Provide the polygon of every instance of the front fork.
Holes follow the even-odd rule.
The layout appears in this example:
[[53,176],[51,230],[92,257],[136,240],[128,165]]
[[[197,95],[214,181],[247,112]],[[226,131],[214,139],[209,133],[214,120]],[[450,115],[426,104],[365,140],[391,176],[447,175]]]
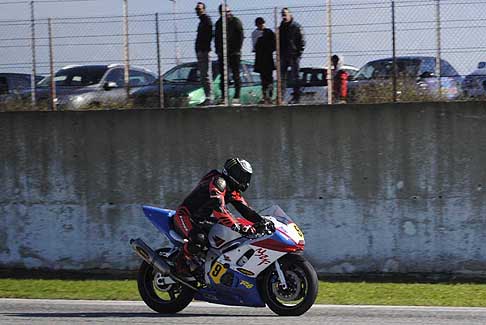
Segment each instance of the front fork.
[[277,259],[274,264],[275,264],[275,268],[277,272],[280,282],[282,289],[287,289],[287,286],[285,278],[284,273],[281,268],[279,263]]

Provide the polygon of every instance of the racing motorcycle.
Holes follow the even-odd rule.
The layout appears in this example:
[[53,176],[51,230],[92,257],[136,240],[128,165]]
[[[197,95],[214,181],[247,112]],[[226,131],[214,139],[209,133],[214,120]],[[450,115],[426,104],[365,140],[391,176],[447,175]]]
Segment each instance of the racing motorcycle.
[[[156,312],[167,314],[179,312],[189,305],[193,299],[218,304],[238,306],[261,307],[267,306],[275,313],[282,316],[297,316],[306,312],[314,304],[318,290],[318,280],[314,268],[302,255],[305,243],[302,231],[282,209],[275,205],[261,212],[263,221],[254,225],[258,234],[246,237],[220,224],[211,225],[207,239],[208,244],[197,266],[190,275],[182,275],[177,273],[174,266],[176,258],[185,240],[174,230],[172,221],[175,211],[148,206],[143,206],[144,214],[160,232],[164,234],[170,242],[171,246],[154,250],[141,239],[131,239],[130,244],[134,250],[143,260],[137,275],[138,290],[144,302]],[[239,217],[238,222],[244,225],[253,224],[245,219]]]

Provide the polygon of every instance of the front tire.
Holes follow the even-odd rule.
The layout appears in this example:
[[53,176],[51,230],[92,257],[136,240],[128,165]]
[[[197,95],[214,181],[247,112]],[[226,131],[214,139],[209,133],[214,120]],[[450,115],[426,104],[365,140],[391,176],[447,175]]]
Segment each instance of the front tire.
[[195,294],[193,290],[179,283],[167,284],[163,284],[163,277],[150,265],[144,261],[143,261],[138,272],[137,279],[138,290],[144,302],[153,310],[159,313],[166,314],[173,314],[179,312],[189,305]]
[[272,311],[281,316],[298,316],[303,314],[311,308],[316,299],[318,291],[318,281],[316,272],[310,263],[303,256],[290,254],[275,263],[279,263],[284,274],[287,284],[287,289],[283,288],[274,265],[271,266],[264,275],[262,285],[262,293],[264,301]]

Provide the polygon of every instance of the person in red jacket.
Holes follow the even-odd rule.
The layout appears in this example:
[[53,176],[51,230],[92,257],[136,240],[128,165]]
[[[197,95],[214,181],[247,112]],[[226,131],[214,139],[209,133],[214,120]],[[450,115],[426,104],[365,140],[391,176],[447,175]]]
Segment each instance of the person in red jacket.
[[333,55],[331,58],[332,65],[333,81],[333,103],[337,103],[339,104],[347,102],[348,92],[348,81],[349,77],[348,73],[344,70],[340,68],[342,64],[341,59],[338,55]]
[[219,223],[245,236],[256,234],[255,228],[251,225],[241,225],[227,208],[226,204],[232,204],[239,213],[246,219],[254,223],[262,221],[261,216],[251,208],[241,194],[249,187],[252,173],[252,167],[245,159],[231,158],[225,162],[222,172],[213,170],[206,174],[178,208],[174,220],[175,230],[187,240],[183,247],[182,252],[178,257],[176,263],[176,270],[181,273],[186,274],[190,272],[188,264],[193,264],[194,255],[200,254],[207,245],[207,232],[200,225],[204,223],[211,225]]

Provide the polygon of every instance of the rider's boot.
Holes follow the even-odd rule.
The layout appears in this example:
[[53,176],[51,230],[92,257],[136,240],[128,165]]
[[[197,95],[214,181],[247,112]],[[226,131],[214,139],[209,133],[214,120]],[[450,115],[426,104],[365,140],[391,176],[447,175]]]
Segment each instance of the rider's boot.
[[175,267],[174,274],[177,275],[181,276],[186,277],[191,275],[191,271],[186,257],[184,253],[181,251],[178,255],[175,260]]

